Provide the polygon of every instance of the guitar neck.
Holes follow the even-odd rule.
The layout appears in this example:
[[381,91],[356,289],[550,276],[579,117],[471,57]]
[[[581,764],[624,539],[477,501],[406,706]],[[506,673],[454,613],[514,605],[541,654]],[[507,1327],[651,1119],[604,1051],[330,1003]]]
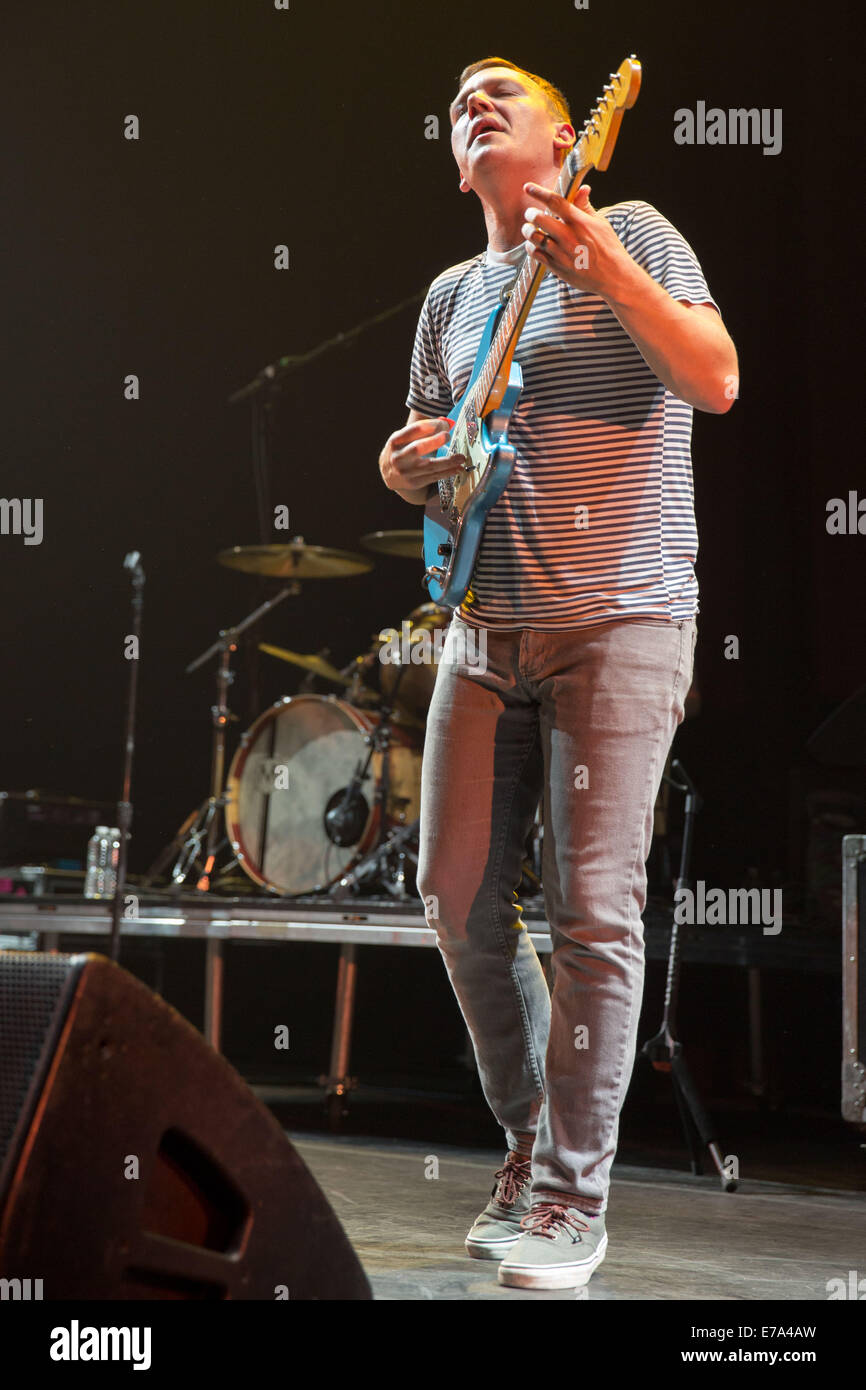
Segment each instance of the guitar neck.
[[[565,157],[557,182],[557,192],[569,202],[573,202],[586,171],[592,167],[604,171],[608,166],[618,135],[624,111],[634,105],[641,85],[641,64],[632,54],[611,77],[574,146]],[[546,267],[525,255],[476,384],[472,403],[479,418],[498,407],[507,389],[511,362],[517,342],[540,284],[547,271]]]
[[[479,418],[498,406],[506,387],[509,368],[520,335],[541,282],[548,272],[546,267],[525,254],[483,366],[476,382],[474,405]],[[590,164],[584,157],[582,138],[566,156],[557,181],[557,192],[569,202],[573,201]]]

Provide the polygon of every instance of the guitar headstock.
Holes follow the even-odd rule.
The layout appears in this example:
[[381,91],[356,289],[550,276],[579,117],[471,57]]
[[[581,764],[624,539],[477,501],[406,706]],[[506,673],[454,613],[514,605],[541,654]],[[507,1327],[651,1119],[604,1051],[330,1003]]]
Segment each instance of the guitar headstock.
[[578,135],[575,145],[569,154],[567,161],[572,177],[591,167],[604,171],[610,162],[624,111],[634,105],[640,89],[642,70],[639,60],[632,55],[623,61],[616,73],[611,74],[603,92]]

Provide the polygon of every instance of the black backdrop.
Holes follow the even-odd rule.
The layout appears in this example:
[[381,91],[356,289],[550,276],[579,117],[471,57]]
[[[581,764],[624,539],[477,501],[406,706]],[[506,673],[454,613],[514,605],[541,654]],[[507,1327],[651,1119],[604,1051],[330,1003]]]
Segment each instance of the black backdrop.
[[[117,798],[130,591],[120,564],[128,548],[141,550],[147,574],[132,869],[142,868],[208,789],[210,670],[185,678],[183,665],[261,598],[259,582],[214,564],[218,548],[258,540],[247,407],[228,407],[227,395],[279,354],[300,352],[425,287],[440,269],[481,249],[485,236],[476,200],[460,196],[447,140],[447,105],[462,65],[492,51],[548,76],[567,91],[579,124],[610,70],[632,51],[644,62],[644,89],[625,123],[610,172],[591,178],[595,206],[637,196],[656,204],[694,245],[741,354],[741,398],[727,417],[695,416],[694,447],[702,595],[698,659],[704,709],[682,732],[680,751],[707,795],[697,870],[707,877],[784,862],[788,775],[818,720],[866,679],[862,634],[864,537],[826,534],[826,501],[866,482],[859,443],[860,365],[856,48],[839,6],[803,10],[742,0],[701,11],[672,1],[592,0],[584,11],[563,0],[366,4],[219,0],[46,4],[4,13],[3,496],[44,498],[43,544],[0,536],[3,585],[2,786]],[[275,430],[273,500],[290,506],[291,528],[309,541],[354,549],[363,531],[418,524],[418,514],[382,487],[375,462],[384,438],[401,423],[415,316],[411,309],[287,382]],[[260,636],[303,651],[329,644],[339,665],[366,647],[373,630],[398,623],[423,597],[412,563],[384,559],[358,582],[324,581],[272,616]],[[674,110],[707,106],[783,108],[783,151],[674,144]],[[245,666],[233,699],[241,722],[298,683],[290,670],[262,657],[256,685]],[[123,400],[126,374],[140,376],[141,400]],[[442,139],[425,140],[425,116],[442,116]],[[275,244],[290,246],[290,270],[273,269]],[[740,661],[723,659],[725,635],[740,637]],[[140,117],[140,139],[122,138],[127,114]]]

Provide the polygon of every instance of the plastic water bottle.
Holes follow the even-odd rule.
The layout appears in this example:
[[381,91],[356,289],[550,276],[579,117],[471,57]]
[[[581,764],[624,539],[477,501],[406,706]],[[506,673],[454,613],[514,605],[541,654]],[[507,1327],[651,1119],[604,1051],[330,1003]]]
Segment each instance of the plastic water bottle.
[[100,899],[113,898],[116,889],[120,844],[120,833],[118,828],[103,826],[97,826],[88,844],[84,896],[91,899]]

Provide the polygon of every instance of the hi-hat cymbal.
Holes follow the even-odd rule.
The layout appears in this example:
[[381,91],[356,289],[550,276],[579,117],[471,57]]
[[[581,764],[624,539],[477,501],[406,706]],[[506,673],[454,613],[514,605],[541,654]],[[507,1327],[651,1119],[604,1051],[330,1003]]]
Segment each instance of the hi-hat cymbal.
[[301,654],[276,646],[264,643],[258,643],[259,650],[285,661],[300,667],[317,675],[345,686],[350,686],[351,679],[345,676],[327,660],[318,654]]
[[359,554],[306,543],[299,537],[286,544],[235,546],[219,552],[217,559],[221,565],[247,572],[277,578],[318,579],[332,577],[350,577],[373,569],[373,562]]
[[361,544],[373,552],[411,559],[418,561],[422,559],[423,530],[390,530],[369,533],[361,537]]

